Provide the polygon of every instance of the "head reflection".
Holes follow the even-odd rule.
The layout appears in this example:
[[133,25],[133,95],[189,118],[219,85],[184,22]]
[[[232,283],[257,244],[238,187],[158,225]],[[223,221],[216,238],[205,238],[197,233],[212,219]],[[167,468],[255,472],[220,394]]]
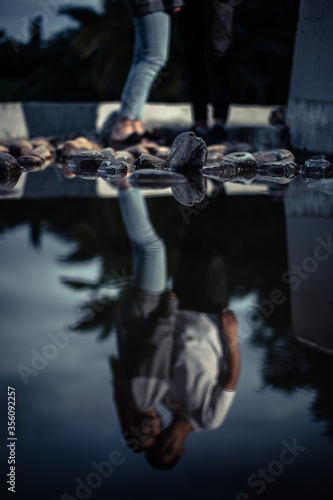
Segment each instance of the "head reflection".
[[[197,220],[186,227],[180,249],[177,268],[173,274],[173,286],[168,278],[165,245],[153,227],[141,191],[131,188],[125,180],[118,183],[121,213],[132,246],[133,278],[119,305],[117,317],[117,330],[119,359],[112,358],[111,365],[114,377],[114,395],[124,440],[128,447],[136,452],[144,451],[148,462],[153,468],[166,469],[173,467],[184,453],[187,436],[193,431],[216,428],[222,424],[233,401],[240,369],[240,363],[237,339],[237,320],[234,314],[226,309],[225,262],[225,236],[218,213],[224,210],[224,191],[215,197]],[[166,426],[160,408],[169,412],[169,422]]]

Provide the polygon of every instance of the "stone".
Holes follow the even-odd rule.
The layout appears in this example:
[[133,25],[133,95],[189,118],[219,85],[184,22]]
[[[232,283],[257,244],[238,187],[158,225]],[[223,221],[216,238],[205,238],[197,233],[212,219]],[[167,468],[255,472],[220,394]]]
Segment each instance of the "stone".
[[158,148],[156,152],[154,153],[156,157],[166,160],[168,157],[170,153],[170,148],[166,146],[158,146]]
[[67,160],[67,164],[72,172],[75,173],[80,174],[84,172],[89,173],[96,172],[100,165],[103,161],[108,160],[107,155],[103,155],[102,153],[95,151],[85,151],[75,154],[68,159]]
[[220,164],[214,164],[212,165],[207,165],[200,170],[202,171],[200,171],[205,177],[213,179],[222,182],[232,180],[236,177],[237,173],[237,169],[233,166],[221,168]]
[[19,157],[17,161],[22,171],[23,170],[29,171],[39,169],[43,166],[44,162],[44,161],[40,156],[34,155],[30,154],[32,155],[24,155]]
[[107,160],[113,160],[117,158],[117,156],[114,149],[110,147],[107,147],[100,150],[99,149],[99,153],[103,155]]
[[149,150],[143,145],[141,144],[137,144],[139,145],[134,145],[127,148],[124,150],[132,154],[134,158],[137,158],[143,153],[149,154]]
[[206,191],[206,185],[205,180],[202,174],[197,172],[194,172],[186,176],[186,182],[180,186],[176,186],[172,187],[172,193],[175,199],[181,204],[185,206],[192,206],[195,204],[199,203],[204,199]]
[[85,137],[81,136],[80,136],[72,140],[72,141],[77,149],[84,149],[90,151],[99,151],[101,148],[101,146],[95,142],[90,140]]
[[125,162],[126,163],[128,168],[129,168],[134,164],[135,160],[134,156],[128,151],[122,150],[118,150],[120,151],[116,151],[115,154],[116,158]]
[[74,155],[84,151],[98,151],[102,148],[98,144],[88,140],[84,137],[79,137],[73,140],[66,141],[58,146],[56,150],[56,159],[59,161],[64,161]]
[[33,148],[33,146],[31,142],[27,140],[23,139],[19,139],[9,144],[9,152],[12,156],[17,157],[21,156],[22,152],[21,154],[22,149],[29,150],[30,152]]
[[146,150],[147,148],[148,153],[151,155],[156,155],[157,151],[158,153],[159,146],[156,142],[150,141],[148,142],[143,142],[142,145],[143,145]]
[[267,164],[267,163],[279,161],[283,160],[287,160],[294,161],[295,158],[293,154],[289,151],[284,149],[279,150],[254,152],[253,155],[256,161],[258,166],[262,164],[263,163]]
[[207,148],[203,139],[197,136],[192,132],[184,132],[176,137],[172,145],[170,153],[166,161],[165,168],[166,168],[178,171],[190,169],[199,169],[203,167],[205,163],[207,155]]
[[208,151],[206,161],[206,166],[213,165],[221,161],[221,160],[225,155],[226,154],[218,151],[211,150],[210,151],[208,146]]
[[13,189],[17,183],[21,175],[21,172],[17,170],[1,170],[0,168],[0,186],[4,191]]
[[186,182],[186,177],[179,173],[162,170],[142,169],[134,172],[127,178],[128,182],[134,187],[157,189],[166,188],[177,185],[182,184]]
[[234,152],[228,154],[222,158],[219,165],[223,168],[227,168],[231,166],[238,169],[249,170],[256,168],[256,161],[252,154],[247,152]]
[[48,148],[43,145],[41,145],[35,148],[31,151],[31,155],[35,155],[39,156],[45,160],[48,159],[52,158],[52,151]]
[[262,181],[265,182],[272,182],[283,185],[288,183],[295,178],[298,174],[295,170],[293,174],[286,172],[284,176],[283,170],[277,171],[272,170],[274,171],[261,172],[257,172],[256,175],[256,180]]
[[45,138],[41,137],[39,137],[31,139],[31,142],[33,146],[33,148],[36,148],[42,146],[47,149],[52,153],[54,152],[55,148],[53,144]]
[[4,152],[0,152],[0,170],[19,170],[19,165],[17,161],[11,154]]
[[80,152],[85,151],[85,149],[81,149],[77,148],[73,142],[74,141],[67,141],[64,143],[59,145],[56,149],[55,153],[55,157],[56,161],[63,162],[64,162],[69,158],[74,155],[79,153]]
[[165,160],[162,159],[152,155],[144,153],[142,153],[137,159],[134,165],[134,166],[136,170],[143,169],[151,168],[152,169],[163,169],[165,164]]
[[332,171],[332,165],[327,159],[321,158],[311,158],[304,162],[304,168],[301,170],[307,173],[309,172],[314,173],[322,173],[330,171]]
[[257,172],[264,172],[269,175],[282,176],[287,177],[290,173],[293,176],[297,174],[298,170],[297,164],[291,160],[287,158],[279,161],[263,162],[257,166]]
[[127,166],[125,162],[121,160],[104,160],[100,165],[98,169],[98,173],[104,180],[111,181],[115,181],[121,179],[125,177],[127,172]]

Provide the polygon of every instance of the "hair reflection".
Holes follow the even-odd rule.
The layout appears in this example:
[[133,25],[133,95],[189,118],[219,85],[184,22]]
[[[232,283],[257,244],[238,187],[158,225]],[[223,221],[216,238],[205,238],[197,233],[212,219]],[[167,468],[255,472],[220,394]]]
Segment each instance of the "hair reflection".
[[[167,469],[175,465],[184,452],[186,439],[191,432],[203,429],[212,429],[221,425],[225,418],[233,401],[240,369],[240,362],[237,338],[237,320],[233,312],[226,309],[225,237],[220,218],[212,217],[214,211],[224,211],[224,190],[212,200],[204,215],[207,222],[198,234],[195,222],[188,225],[181,245],[179,260],[172,285],[167,275],[167,262],[165,245],[153,227],[141,192],[130,187],[127,181],[119,181],[119,202],[124,223],[132,245],[133,278],[119,305],[117,316],[117,334],[120,359],[112,358],[111,365],[114,377],[114,396],[125,443],[135,452],[144,451],[150,465],[159,469]],[[166,426],[159,409],[165,407],[172,416]],[[219,227],[213,226],[219,218]],[[197,223],[203,224],[199,217]]]

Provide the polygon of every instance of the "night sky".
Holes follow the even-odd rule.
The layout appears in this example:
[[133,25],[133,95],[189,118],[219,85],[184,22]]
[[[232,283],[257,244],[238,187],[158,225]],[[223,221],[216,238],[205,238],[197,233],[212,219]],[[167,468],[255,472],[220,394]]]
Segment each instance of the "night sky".
[[52,37],[56,33],[67,27],[74,27],[78,25],[66,16],[61,16],[57,15],[57,11],[61,8],[66,6],[87,7],[93,8],[100,13],[103,9],[103,0],[1,0],[0,29],[5,30],[6,34],[19,41],[25,43],[28,39],[28,33],[29,21],[36,16],[41,16],[43,20],[43,25],[42,38],[47,39]]

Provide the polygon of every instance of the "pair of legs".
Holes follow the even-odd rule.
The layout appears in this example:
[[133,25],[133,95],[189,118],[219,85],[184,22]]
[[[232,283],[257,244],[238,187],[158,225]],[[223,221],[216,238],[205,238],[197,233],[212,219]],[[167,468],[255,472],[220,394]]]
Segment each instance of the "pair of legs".
[[119,189],[119,202],[123,220],[132,245],[133,279],[130,285],[146,292],[157,295],[161,294],[166,290],[167,282],[167,270],[165,245],[156,232],[150,220],[145,200],[140,190],[132,188]]
[[216,0],[185,0],[185,6],[177,17],[179,32],[184,49],[185,63],[193,108],[194,121],[196,126],[207,130],[207,104],[212,103],[215,123],[223,125],[226,121],[231,95],[231,72],[232,68],[231,57],[231,49],[233,18],[233,8],[229,3]]
[[125,139],[133,133],[140,134],[144,133],[141,121],[144,107],[148,99],[151,88],[158,74],[167,62],[169,54],[170,32],[170,15],[163,11],[159,11],[133,19],[133,24],[135,32],[135,41],[133,61],[124,86],[121,98],[121,106],[117,123],[114,130],[111,135],[111,140],[120,141]]

